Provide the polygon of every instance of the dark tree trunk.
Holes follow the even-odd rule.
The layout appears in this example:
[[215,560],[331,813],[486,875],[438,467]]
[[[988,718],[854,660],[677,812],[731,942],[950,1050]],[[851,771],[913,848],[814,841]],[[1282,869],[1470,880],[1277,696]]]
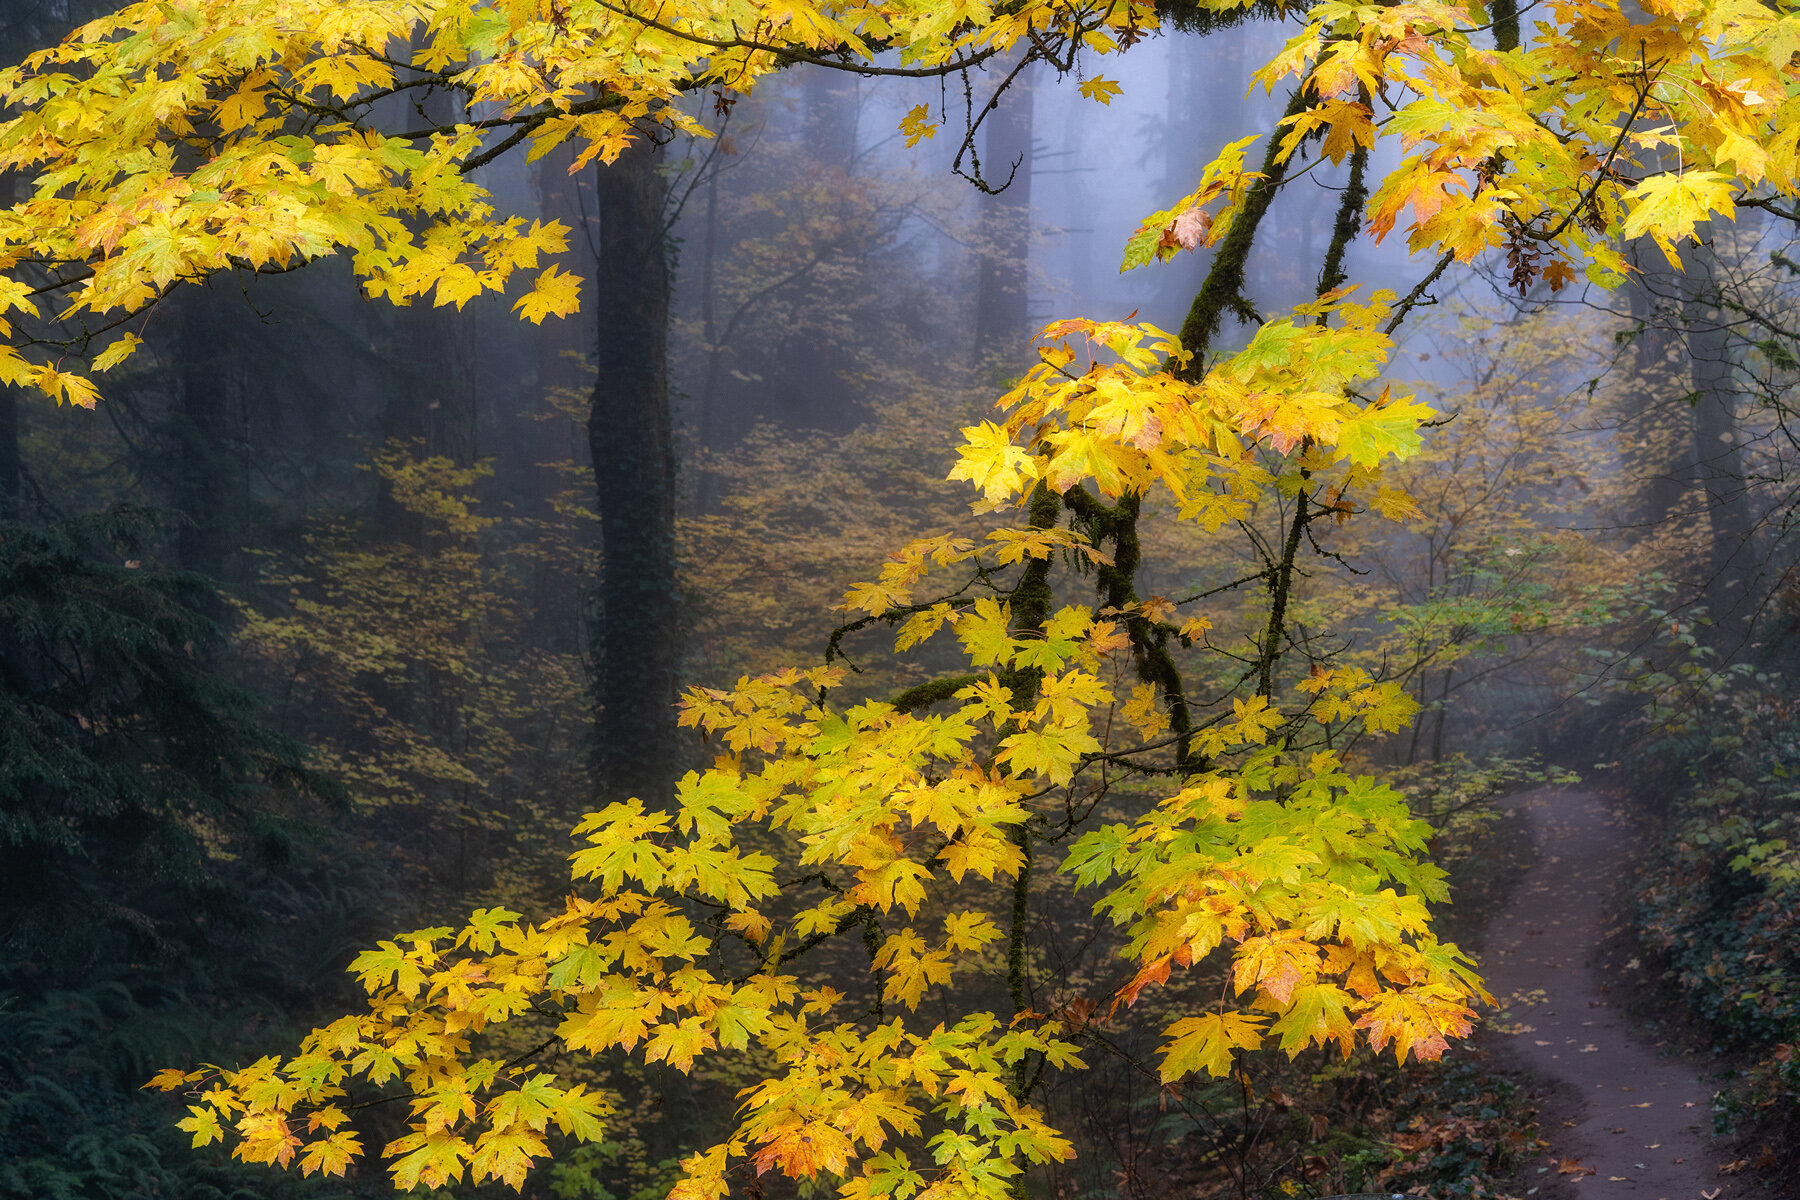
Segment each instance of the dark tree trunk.
[[1737,416],[1739,393],[1726,319],[1720,305],[1722,281],[1715,251],[1710,246],[1696,249],[1690,269],[1698,292],[1686,315],[1687,346],[1691,364],[1692,444],[1693,473],[1703,499],[1708,548],[1702,594],[1722,647],[1729,649],[1744,640],[1755,607],[1758,584],[1753,541],[1755,529],[1742,453],[1742,435]]
[[228,579],[237,548],[247,540],[248,496],[242,405],[244,363],[238,351],[237,313],[232,297],[209,286],[190,290],[180,300],[176,351],[179,386],[170,423],[172,501],[184,519],[177,536],[177,550],[182,566],[221,581]]
[[[594,167],[570,174],[576,151],[566,147],[553,150],[535,165],[533,180],[542,219],[560,221],[570,229],[569,268],[584,277],[578,316],[545,320],[536,330],[538,385],[535,409],[528,414],[520,440],[528,449],[529,465],[524,468],[525,510],[544,523],[558,520],[556,506],[571,483],[564,469],[569,464],[586,465],[587,450],[579,422],[570,418],[584,411],[593,386],[594,314],[597,301],[593,187]],[[545,558],[534,560],[532,588],[533,632],[538,643],[571,650],[582,643],[581,613],[586,595],[579,565]]]
[[22,462],[20,450],[20,420],[19,389],[0,385],[0,521],[18,520],[23,510],[22,497]]
[[858,79],[847,72],[815,67],[807,70],[804,85],[804,129],[808,155],[821,167],[850,172],[855,157],[858,98]]
[[[860,271],[868,250],[859,229],[865,217],[858,211],[862,186],[855,178],[859,89],[856,77],[826,68],[811,68],[804,78],[804,141],[812,175],[828,197],[826,209],[839,205],[842,215],[838,233],[816,249],[826,270]],[[771,395],[782,423],[792,428],[850,431],[859,423],[852,332],[827,318],[806,345],[779,357]]]
[[670,289],[664,230],[666,189],[660,147],[640,141],[598,175],[598,370],[589,417],[589,435],[603,539],[603,563],[596,642],[594,782],[599,799],[639,798],[658,804],[670,797],[675,771],[679,607],[674,540],[676,472],[666,360]]
[[1647,246],[1634,247],[1637,268],[1624,287],[1635,329],[1626,395],[1620,415],[1620,452],[1627,474],[1635,481],[1636,509],[1624,517],[1643,537],[1654,533],[1674,517],[1682,503],[1689,473],[1688,410],[1677,399],[1686,389],[1680,385],[1679,352],[1684,348],[1676,330],[1682,279],[1666,266],[1660,250]]
[[999,194],[981,196],[981,248],[977,300],[975,351],[978,364],[1010,365],[1023,359],[1029,334],[1029,267],[1031,243],[1031,189],[1033,130],[1033,93],[1028,72],[1021,75],[985,120],[982,174],[992,188],[1012,180]]
[[[721,450],[738,436],[735,422],[730,420],[721,396],[724,348],[718,343],[721,333],[718,317],[717,278],[719,223],[719,172],[714,168],[707,178],[701,249],[699,289],[701,334],[705,355],[696,419],[699,448],[704,452]],[[695,510],[703,514],[713,512],[718,502],[718,480],[715,471],[702,471],[699,476],[694,499]]]

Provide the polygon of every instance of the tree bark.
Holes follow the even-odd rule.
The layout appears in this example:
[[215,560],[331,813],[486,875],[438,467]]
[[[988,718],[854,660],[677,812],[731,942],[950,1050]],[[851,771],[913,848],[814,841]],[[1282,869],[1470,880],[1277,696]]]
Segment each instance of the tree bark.
[[177,535],[177,552],[182,565],[216,580],[227,580],[236,550],[246,539],[248,494],[242,413],[243,364],[235,334],[236,312],[230,298],[209,286],[191,289],[181,297],[176,340],[178,390],[170,424],[172,501],[184,519]]
[[1620,416],[1620,455],[1627,473],[1635,482],[1636,510],[1625,515],[1642,536],[1652,534],[1677,514],[1686,486],[1689,451],[1685,407],[1679,405],[1678,368],[1673,356],[1682,344],[1675,330],[1675,303],[1683,285],[1654,247],[1634,246],[1637,269],[1623,287],[1636,331],[1633,339],[1631,371]]
[[[473,314],[432,307],[429,299],[421,297],[393,314],[393,377],[389,379],[381,426],[384,448],[398,447],[413,458],[443,457],[462,468],[473,464],[477,456],[476,437],[477,393]],[[379,539],[423,548],[427,525],[421,515],[402,505],[388,480],[378,475],[375,527]]]
[[1032,236],[1031,193],[1033,130],[1033,92],[1028,71],[1017,79],[985,121],[981,173],[990,186],[1008,185],[996,195],[981,196],[981,249],[977,297],[975,352],[978,365],[1004,368],[1023,359],[1029,334],[1029,267]]
[[[586,279],[581,289],[579,316],[544,321],[536,330],[538,384],[534,407],[527,416],[519,439],[528,449],[529,462],[521,471],[526,510],[546,525],[560,519],[556,506],[570,484],[565,469],[572,464],[585,467],[587,451],[582,425],[576,419],[593,387],[594,314],[597,301],[593,182],[595,167],[570,175],[576,150],[560,146],[535,164],[533,180],[542,219],[560,221],[569,228],[571,269]],[[582,617],[586,584],[578,565],[544,558],[533,561],[532,624],[537,643],[572,650],[583,642]]]
[[1691,368],[1692,440],[1693,474],[1704,502],[1708,549],[1702,595],[1720,642],[1733,647],[1744,639],[1753,612],[1758,581],[1753,544],[1756,522],[1751,508],[1737,412],[1739,392],[1729,335],[1720,304],[1720,264],[1713,246],[1695,250],[1692,283],[1699,290],[1688,306],[1685,323]]
[[650,803],[666,802],[676,776],[676,724],[679,610],[674,534],[676,471],[666,359],[670,290],[664,229],[667,183],[661,172],[662,148],[641,140],[598,174],[598,376],[593,390],[588,429],[603,540],[603,560],[596,639],[594,783],[599,800],[639,797]]
[[20,448],[19,390],[13,387],[0,385],[0,521],[18,520],[23,510],[22,499],[22,462]]
[[808,153],[815,163],[824,168],[850,172],[856,152],[858,81],[854,75],[827,68],[807,68],[804,78],[804,128]]

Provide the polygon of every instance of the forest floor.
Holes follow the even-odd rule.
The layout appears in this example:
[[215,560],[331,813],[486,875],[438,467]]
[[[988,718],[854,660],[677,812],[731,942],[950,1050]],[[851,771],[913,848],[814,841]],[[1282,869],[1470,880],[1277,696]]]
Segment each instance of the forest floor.
[[1543,788],[1512,800],[1528,819],[1537,848],[1536,859],[1488,926],[1481,966],[1487,983],[1503,1010],[1486,1023],[1485,1041],[1498,1057],[1537,1077],[1541,1136],[1549,1147],[1525,1175],[1535,1177],[1537,1200],[1571,1197],[1581,1200],[1723,1200],[1751,1193],[1751,1185],[1719,1172],[1725,1149],[1711,1138],[1712,1065],[1657,1044],[1628,1009],[1637,960],[1606,954],[1611,906],[1637,849],[1632,831],[1593,792]]

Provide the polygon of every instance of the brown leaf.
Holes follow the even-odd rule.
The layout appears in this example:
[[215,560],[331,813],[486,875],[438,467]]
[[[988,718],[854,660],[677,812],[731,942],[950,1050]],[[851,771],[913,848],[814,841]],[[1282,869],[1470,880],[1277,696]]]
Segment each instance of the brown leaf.
[[1210,212],[1199,208],[1189,208],[1178,214],[1168,229],[1167,236],[1182,248],[1191,251],[1204,242],[1210,231],[1213,219]]

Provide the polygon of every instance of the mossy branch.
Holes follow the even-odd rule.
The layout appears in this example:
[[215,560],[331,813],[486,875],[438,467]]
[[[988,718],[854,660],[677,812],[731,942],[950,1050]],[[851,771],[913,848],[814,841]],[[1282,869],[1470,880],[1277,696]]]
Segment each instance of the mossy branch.
[[1519,13],[1516,0],[1492,0],[1489,9],[1497,49],[1503,52],[1518,50],[1520,43],[1520,30]]
[[[1281,123],[1271,135],[1259,177],[1249,187],[1242,205],[1214,256],[1213,262],[1180,330],[1180,341],[1191,357],[1179,373],[1184,380],[1195,383],[1204,373],[1206,353],[1228,309],[1244,323],[1254,323],[1259,316],[1244,292],[1247,264],[1260,225],[1286,177],[1289,159],[1280,155]],[[1283,121],[1298,115],[1306,106],[1303,87],[1295,87],[1284,112]]]
[[1285,619],[1291,593],[1295,562],[1301,539],[1310,518],[1310,501],[1303,487],[1296,497],[1297,508],[1284,543],[1282,555],[1270,580],[1271,602],[1269,616],[1257,665],[1259,695],[1272,699],[1275,667],[1280,657],[1280,645],[1285,633]]
[[1152,622],[1140,612],[1129,611],[1141,601],[1135,590],[1135,573],[1141,562],[1141,547],[1137,529],[1141,511],[1141,496],[1128,492],[1116,506],[1108,506],[1078,486],[1064,495],[1062,503],[1073,511],[1096,544],[1110,542],[1113,548],[1112,562],[1097,566],[1097,587],[1104,605],[1120,610],[1133,648],[1134,665],[1141,680],[1156,687],[1164,698],[1172,732],[1176,735],[1177,768],[1183,775],[1207,770],[1205,759],[1192,753],[1193,719],[1180,672],[1168,647],[1169,627]]
[[[1359,232],[1369,194],[1365,176],[1369,154],[1368,148],[1360,146],[1352,153],[1349,176],[1339,204],[1332,235],[1322,266],[1317,288],[1321,296],[1344,285],[1349,278],[1344,266],[1347,249]],[[1321,314],[1318,320],[1321,325],[1326,323],[1326,316]]]
[[980,681],[982,677],[974,674],[965,674],[927,681],[906,690],[893,697],[889,702],[899,712],[912,712],[953,698],[957,692]]

